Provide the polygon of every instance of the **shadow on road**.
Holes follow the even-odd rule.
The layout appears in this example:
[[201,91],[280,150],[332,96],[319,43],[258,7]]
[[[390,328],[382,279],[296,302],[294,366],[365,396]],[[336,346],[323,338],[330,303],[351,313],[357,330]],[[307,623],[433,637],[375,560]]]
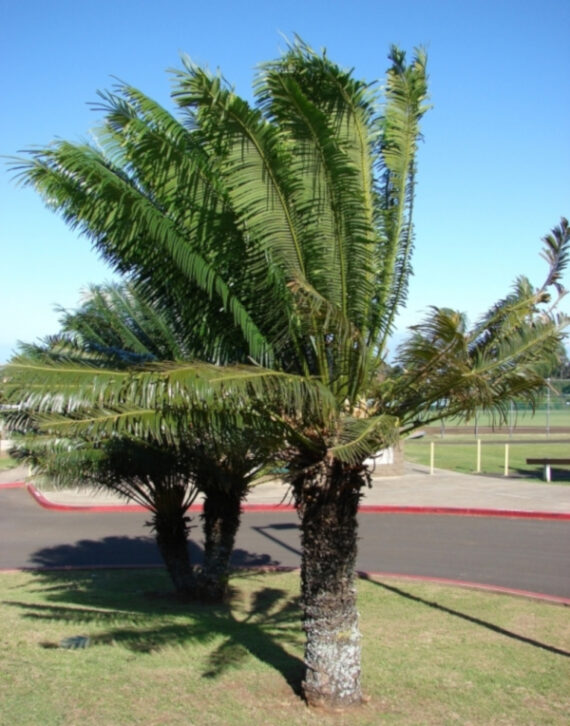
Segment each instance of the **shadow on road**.
[[[30,559],[32,568],[51,569],[122,567],[158,567],[164,565],[153,537],[108,536],[98,540],[84,539],[71,544],[65,544],[42,548],[33,553]],[[250,567],[275,567],[280,565],[279,561],[266,554],[254,553],[238,548],[233,551],[231,563],[235,568]],[[195,542],[190,540],[188,546],[191,563],[198,565],[203,562],[203,548]]]
[[298,523],[274,523],[269,525],[259,526],[252,526],[252,529],[262,536],[268,539],[279,546],[300,557],[302,556],[301,550],[290,545],[282,539],[271,533],[269,530],[274,530],[275,532],[284,531],[288,532],[293,531],[298,532],[299,528]]

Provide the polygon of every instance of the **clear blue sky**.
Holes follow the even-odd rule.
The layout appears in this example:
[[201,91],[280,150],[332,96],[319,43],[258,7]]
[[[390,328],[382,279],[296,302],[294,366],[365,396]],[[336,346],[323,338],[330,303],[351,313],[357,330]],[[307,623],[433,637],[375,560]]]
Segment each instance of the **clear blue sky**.
[[[249,96],[256,64],[276,57],[295,32],[315,48],[326,47],[331,58],[369,81],[383,78],[390,43],[396,43],[411,53],[418,44],[427,47],[433,108],[422,125],[425,139],[420,152],[416,210],[416,252],[408,306],[398,322],[401,329],[417,321],[429,305],[443,305],[463,310],[473,319],[509,290],[516,275],[526,274],[539,285],[546,269],[539,256],[541,237],[564,216],[570,216],[570,43],[570,2],[563,0],[255,0],[205,2],[192,0],[0,0],[0,84],[1,88],[0,153],[7,156],[58,137],[77,141],[87,138],[98,119],[87,103],[96,99],[96,90],[110,88],[113,75],[133,84],[170,107],[168,68],[178,67],[181,51],[214,70],[218,67],[242,95]],[[71,232],[29,189],[17,188],[7,167],[0,168],[0,362],[6,360],[18,340],[31,341],[59,329],[54,306],[75,307],[86,284],[112,279],[110,272],[90,248],[88,241]]]

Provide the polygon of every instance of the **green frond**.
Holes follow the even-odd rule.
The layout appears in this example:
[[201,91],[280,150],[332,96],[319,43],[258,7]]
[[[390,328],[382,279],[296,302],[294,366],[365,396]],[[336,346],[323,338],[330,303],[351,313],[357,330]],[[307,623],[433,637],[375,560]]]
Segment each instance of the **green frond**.
[[16,356],[7,364],[0,368],[2,379],[2,389],[8,403],[26,402],[26,406],[41,406],[44,399],[58,401],[59,407],[75,400],[79,406],[82,400],[97,401],[109,395],[117,395],[124,385],[128,377],[124,370],[104,368],[92,364],[87,359],[80,362],[45,358],[38,360],[32,359],[22,356]]
[[[309,227],[310,233],[304,243],[308,280],[358,326],[363,322],[358,319],[359,308],[354,302],[370,296],[371,257],[372,253],[371,239],[373,235],[372,214],[368,214],[362,191],[362,173],[369,181],[372,166],[369,155],[363,164],[360,155],[354,156],[352,152],[357,143],[348,133],[348,127],[358,126],[353,121],[358,83],[323,56],[319,56],[299,41],[278,61],[262,65],[256,84],[256,95],[259,106],[267,117],[280,128],[282,135],[289,140],[292,157],[291,163],[296,175],[305,181],[304,198],[297,206],[307,211],[303,213],[305,230]],[[366,142],[366,154],[370,152],[371,144]],[[366,135],[370,137],[370,128],[366,128]]]
[[484,355],[486,351],[492,351],[495,346],[503,340],[508,340],[516,329],[529,323],[538,313],[538,305],[547,300],[543,292],[536,291],[526,277],[519,277],[515,282],[512,293],[492,306],[488,312],[478,321],[471,333],[470,345],[473,355],[480,354]]
[[371,329],[382,336],[378,346],[378,355],[382,354],[387,337],[390,335],[396,314],[406,298],[408,281],[411,271],[410,263],[413,241],[413,206],[416,166],[415,159],[420,132],[419,122],[428,108],[427,102],[428,96],[425,52],[418,49],[410,65],[405,63],[405,53],[394,46],[389,57],[393,64],[388,72],[385,91],[386,101],[382,123],[379,174],[380,221],[382,242],[378,249],[377,267],[378,271],[376,300],[371,313]]
[[337,459],[349,464],[360,464],[368,457],[380,450],[393,444],[399,438],[398,420],[390,415],[383,414],[366,418],[343,417],[340,421],[339,443],[329,448],[329,453]]
[[195,131],[190,131],[159,105],[130,86],[121,85],[114,94],[100,94],[105,102],[100,109],[106,111],[105,121],[97,131],[97,140],[115,165],[128,170],[130,176],[149,193],[163,213],[190,232],[193,249],[204,252],[206,228],[212,224],[221,224],[228,207],[223,186],[219,182],[216,172],[216,160],[209,155],[203,138]]
[[490,369],[499,369],[505,366],[512,368],[524,365],[534,368],[536,362],[544,359],[556,351],[563,336],[563,331],[568,325],[568,319],[563,317],[556,319],[546,315],[541,315],[512,327],[502,335],[498,336],[484,348],[478,347],[472,351],[473,369],[477,372]]
[[144,278],[152,274],[162,279],[164,285],[168,284],[169,269],[179,272],[182,278],[201,289],[212,301],[217,300],[230,314],[234,324],[242,333],[252,356],[261,361],[271,361],[271,347],[231,288],[212,265],[189,244],[185,232],[157,207],[153,199],[145,193],[121,170],[111,166],[97,150],[61,142],[55,148],[35,153],[30,161],[22,162],[19,168],[22,179],[37,189],[51,206],[59,210],[70,225],[79,227],[94,243],[106,258],[122,272],[128,272]]
[[570,227],[566,218],[562,217],[559,225],[553,228],[551,232],[543,238],[544,246],[541,256],[546,260],[549,266],[549,274],[542,288],[543,290],[554,285],[560,297],[567,293],[561,281],[563,271],[567,268],[570,257]]
[[287,173],[288,151],[280,141],[280,135],[274,127],[264,121],[258,111],[250,108],[248,104],[225,87],[220,78],[213,77],[198,67],[188,65],[185,72],[179,72],[173,97],[182,108],[196,109],[198,124],[212,136],[223,134],[224,155],[220,162],[220,168],[234,209],[244,227],[256,240],[276,254],[290,277],[304,276],[302,246],[299,238],[300,228],[289,202],[300,182]]
[[88,486],[97,491],[112,491],[153,511],[157,511],[171,494],[175,494],[177,505],[186,509],[194,502],[199,490],[189,466],[193,460],[192,451],[184,446],[165,446],[138,439],[115,437],[97,442],[82,439],[55,438],[44,435],[28,435],[17,439],[17,457],[27,461],[32,468],[35,477],[47,478],[51,485],[61,488]]
[[179,364],[163,362],[130,370],[106,371],[89,366],[20,360],[3,367],[4,387],[7,402],[17,404],[22,418],[31,417],[41,428],[70,435],[108,436],[112,433],[163,440],[173,435],[173,425],[191,425],[193,421],[202,421],[205,415],[212,420],[219,415],[227,425],[237,425],[250,410],[265,411],[271,420],[273,411],[279,417],[300,422],[313,421],[322,426],[336,415],[337,403],[330,390],[319,382],[305,377],[252,366],[216,366],[200,362]]
[[62,333],[71,339],[83,345],[86,351],[106,354],[108,360],[118,359],[127,363],[134,364],[156,359],[163,360],[174,360],[188,357],[184,337],[178,333],[174,310],[162,310],[145,299],[132,284],[121,285],[116,284],[101,286],[90,286],[87,299],[76,312],[66,311],[61,319]]
[[137,385],[154,385],[157,375],[161,386],[167,387],[168,395],[165,400],[170,400],[173,392],[180,395],[191,404],[212,407],[229,402],[227,408],[251,405],[252,402],[302,420],[304,416],[323,421],[328,420],[336,414],[337,403],[330,390],[319,381],[302,376],[254,366],[237,365],[220,367],[201,363],[194,363],[183,366],[158,364],[148,373],[137,374]]
[[[495,327],[483,337],[478,324],[471,331],[466,328],[465,317],[453,311],[433,308],[429,318],[422,324],[414,327],[412,334],[399,350],[399,362],[405,368],[395,380],[386,382],[384,399],[380,385],[379,406],[401,418],[404,432],[444,417],[454,416],[471,417],[478,410],[487,410],[504,416],[513,401],[525,400],[532,406],[546,383],[539,369],[539,362],[556,354],[569,321],[563,316],[555,317],[545,314],[521,315],[517,299],[510,305],[506,303],[502,306],[503,317],[495,309],[492,316]],[[525,291],[526,285],[521,282],[518,289]]]
[[127,407],[101,408],[93,409],[83,406],[80,411],[67,411],[64,415],[53,412],[33,412],[32,419],[39,431],[66,438],[99,441],[115,436],[126,436],[139,438],[154,442],[159,445],[170,446],[177,444],[178,437],[168,418],[153,409],[144,409],[131,406]]

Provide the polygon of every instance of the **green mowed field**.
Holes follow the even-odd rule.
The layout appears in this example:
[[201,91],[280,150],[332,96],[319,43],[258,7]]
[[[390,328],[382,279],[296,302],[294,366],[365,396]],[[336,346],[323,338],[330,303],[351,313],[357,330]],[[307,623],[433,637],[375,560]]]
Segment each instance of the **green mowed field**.
[[570,621],[566,607],[499,594],[386,578],[360,580],[357,585],[363,638],[363,687],[370,700],[358,709],[332,714],[307,709],[300,695],[304,638],[300,622],[298,573],[237,572],[231,579],[231,596],[225,605],[214,607],[179,601],[169,591],[169,581],[162,570],[96,571],[0,574],[0,647],[2,662],[0,723],[6,726],[122,726],[127,725],[162,726],[375,726],[379,724],[475,724],[533,726],[538,724],[567,725],[570,708]]
[[4,453],[3,452],[0,456],[0,471],[8,470],[17,466],[19,462]]
[[[480,474],[505,476],[505,445],[508,444],[508,475],[543,480],[544,474],[543,467],[526,464],[526,458],[570,458],[570,406],[559,406],[550,410],[540,409],[535,412],[514,410],[506,422],[483,412],[468,422],[452,419],[446,420],[440,425],[432,425],[426,429],[422,438],[406,440],[404,446],[405,456],[408,461],[430,466],[430,443],[434,442],[435,452],[434,467],[466,473],[477,472],[477,438],[481,441]],[[552,467],[552,482],[570,483],[570,467]]]
[[[508,445],[508,475],[525,477],[537,480],[543,480],[543,466],[526,464],[526,458],[570,458],[570,435],[556,435],[556,444],[543,435],[520,433],[511,437],[496,435],[481,435],[481,474],[505,476],[505,445]],[[443,438],[438,434],[432,434],[421,439],[404,441],[404,452],[406,460],[427,466],[430,464],[430,443],[434,443],[434,467],[466,473],[475,473],[477,466],[477,443],[473,435],[446,434]],[[570,467],[552,467],[552,482],[570,483]]]
[[[447,427],[454,428],[459,427],[471,431],[475,431],[476,427],[485,428],[493,428],[497,431],[523,434],[525,428],[536,429],[543,429],[545,433],[549,427],[555,429],[566,428],[570,434],[570,405],[549,410],[541,409],[535,412],[520,410],[508,415],[506,422],[488,413],[479,413],[476,418],[472,418],[469,422],[457,419],[444,420],[443,429]],[[429,428],[439,428],[436,424]]]

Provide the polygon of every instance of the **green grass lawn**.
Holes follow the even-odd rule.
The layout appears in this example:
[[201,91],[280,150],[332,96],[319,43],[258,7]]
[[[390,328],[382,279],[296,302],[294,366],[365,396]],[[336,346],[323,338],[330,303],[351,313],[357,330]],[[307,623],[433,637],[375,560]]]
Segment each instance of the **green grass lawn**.
[[1,471],[16,467],[19,464],[16,460],[7,455],[2,454],[0,457],[0,471]]
[[[570,706],[570,617],[562,606],[507,596],[391,579],[358,582],[363,640],[364,689],[372,700],[354,713],[326,714],[309,711],[299,696],[303,646],[298,607],[298,573],[244,573],[233,576],[231,601],[224,607],[208,607],[180,602],[168,594],[168,582],[162,570],[100,571],[13,573],[0,575],[0,640],[2,671],[0,682],[0,723],[10,726],[120,726],[128,724],[282,726],[320,724],[360,726],[381,724],[566,724]],[[77,636],[89,637],[89,647],[76,649],[61,648],[62,640]]]
[[[476,420],[472,419],[468,422],[456,419],[448,419],[443,423],[447,426],[454,427],[459,426],[468,430],[473,431],[477,422],[480,427],[494,427],[506,431],[512,426],[514,431],[523,432],[524,428],[540,428],[546,430],[547,426],[554,428],[564,427],[570,431],[570,406],[553,409],[548,412],[543,408],[535,412],[527,411],[516,411],[507,422],[502,422],[488,413],[479,413]],[[434,424],[437,428],[440,424]]]
[[[533,435],[531,444],[527,436],[519,435],[511,437],[481,436],[481,470],[483,474],[503,476],[505,460],[505,443],[509,444],[509,476],[522,476],[536,480],[543,480],[543,467],[526,464],[526,458],[570,458],[570,437],[566,437],[561,443],[551,443],[544,437]],[[444,438],[434,435],[418,440],[405,441],[404,450],[406,460],[428,466],[430,462],[430,441],[435,443],[435,467],[471,474],[476,471],[477,457],[477,448],[475,438],[471,436],[451,435],[447,434]],[[552,482],[570,483],[570,467],[552,469]]]

